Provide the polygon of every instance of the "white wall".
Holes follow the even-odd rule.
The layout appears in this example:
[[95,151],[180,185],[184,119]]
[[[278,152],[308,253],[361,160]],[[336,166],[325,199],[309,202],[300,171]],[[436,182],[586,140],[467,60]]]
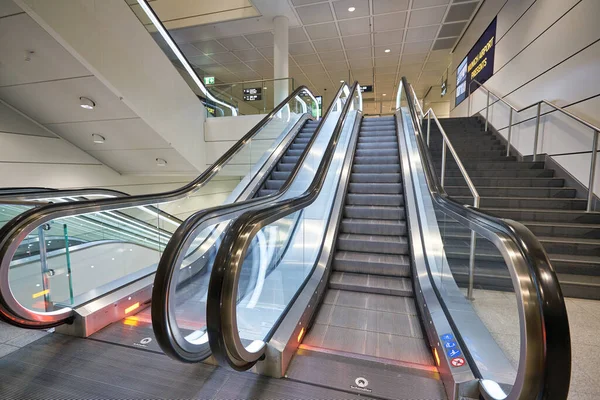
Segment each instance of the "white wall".
[[88,154],[39,125],[0,103],[0,187],[18,187],[37,186],[57,188],[71,188],[90,187],[111,188],[133,194],[149,193],[173,189],[190,181],[194,176],[129,176],[121,175],[104,165]]
[[[553,102],[596,126],[600,126],[600,27],[597,21],[600,11],[600,0],[509,0],[505,1],[486,1],[454,52],[452,65],[454,70],[491,21],[497,14],[497,27],[494,74],[486,83],[487,87],[519,109],[543,99]],[[590,154],[564,154],[591,151],[593,131],[556,112],[549,113],[550,107],[543,107],[539,134],[538,153],[550,154],[562,167],[588,187]],[[531,109],[514,116],[513,123],[525,121],[513,127],[512,143],[522,155],[533,155],[536,109]],[[505,105],[497,102],[490,110],[490,122],[506,137],[509,111]],[[471,95],[471,115],[485,108],[486,96],[481,89]],[[450,112],[451,117],[467,116],[469,99],[464,101]],[[596,172],[595,194],[600,195],[600,173]],[[448,80],[455,82],[455,72]]]
[[84,0],[80,1],[64,0],[15,0],[16,3],[104,84],[136,114],[140,117],[186,160],[199,171],[203,170],[205,164],[204,155],[203,126],[206,111],[195,95],[124,0]]

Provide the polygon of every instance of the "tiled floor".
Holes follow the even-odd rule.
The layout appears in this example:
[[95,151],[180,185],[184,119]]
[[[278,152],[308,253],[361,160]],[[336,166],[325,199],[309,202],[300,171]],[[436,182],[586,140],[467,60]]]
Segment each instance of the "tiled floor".
[[[566,302],[569,320],[572,346],[572,370],[569,400],[588,400],[600,398],[600,385],[598,360],[600,360],[600,348],[597,343],[600,338],[600,301],[567,298]],[[473,304],[478,314],[493,335],[497,342],[514,365],[518,362],[519,349],[518,317],[516,311],[516,301],[514,294],[483,290],[475,290]]]
[[12,326],[0,320],[0,357],[3,357],[31,343],[48,334],[48,332],[43,330],[32,330],[24,329]]
[[[600,337],[600,301],[596,301],[567,298],[566,302],[569,316],[572,344],[572,374],[569,400],[590,400],[600,398],[600,380],[597,375],[599,371],[598,362],[600,358],[600,348],[597,344]],[[516,304],[514,296],[509,293],[475,290],[474,295],[475,299],[473,303],[475,308],[490,331],[504,350],[507,356],[514,364],[518,361],[518,345],[518,320],[516,314]],[[0,321],[0,358],[21,348],[48,334],[46,331],[28,330],[14,327]]]

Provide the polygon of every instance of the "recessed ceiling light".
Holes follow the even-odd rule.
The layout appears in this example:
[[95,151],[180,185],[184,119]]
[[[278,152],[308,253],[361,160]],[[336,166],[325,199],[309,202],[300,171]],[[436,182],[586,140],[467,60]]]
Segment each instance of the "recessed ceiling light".
[[157,166],[162,167],[166,166],[167,165],[167,161],[161,158],[156,158]]
[[389,49],[385,49],[385,53],[389,53],[392,51]]
[[388,95],[384,93],[381,95],[386,96]]
[[91,110],[94,109],[95,105],[96,105],[94,101],[86,97],[80,97],[80,106],[85,109]]
[[263,87],[264,90],[268,90],[267,89],[266,85],[265,87]]
[[349,7],[348,10],[349,12],[353,12],[357,9],[354,7]]
[[340,80],[340,83],[344,83],[344,80]]
[[92,135],[93,142],[97,144],[102,144],[104,143],[106,139],[102,135],[94,133]]

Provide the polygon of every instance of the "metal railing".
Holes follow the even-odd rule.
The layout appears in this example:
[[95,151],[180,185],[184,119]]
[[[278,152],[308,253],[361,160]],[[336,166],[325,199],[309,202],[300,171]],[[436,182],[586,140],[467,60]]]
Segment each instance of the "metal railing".
[[[446,168],[447,150],[448,148],[455,161],[474,199],[473,204],[474,208],[479,208],[480,204],[480,196],[467,171],[438,119],[431,107],[424,113],[415,93],[414,88],[410,86],[413,96],[413,101],[418,113],[420,125],[427,116],[427,134],[426,138],[427,148],[430,144],[431,124],[432,116],[442,136],[442,155],[440,180],[442,188],[444,189]],[[471,231],[469,259],[469,273],[468,298],[473,300],[474,276],[475,257],[476,241],[476,235],[474,231]],[[397,108],[401,107],[397,98]]]
[[[434,173],[433,162],[422,135],[422,124],[415,110],[416,100],[412,102],[406,79],[403,77],[398,90],[397,107],[401,108],[401,95],[403,91],[408,99],[408,110],[413,123],[427,188],[432,199],[444,212],[490,241],[499,249],[508,268],[517,298],[520,326],[520,353],[515,383],[507,395],[497,384],[482,377],[476,364],[471,367],[479,381],[479,387],[482,397],[489,400],[523,400],[547,398],[563,399],[567,397],[570,379],[570,336],[567,312],[560,285],[543,246],[530,230],[520,223],[511,220],[498,218],[460,204],[448,196]],[[444,311],[449,320],[454,320],[449,310]],[[468,351],[466,344],[462,349]],[[438,297],[443,301],[438,292]]]
[[[542,100],[520,109],[516,108],[500,96],[492,91],[476,80],[472,80],[468,88],[468,115],[471,116],[472,101],[471,94],[471,86],[474,82],[480,88],[486,91],[487,96],[485,111],[485,131],[487,131],[489,119],[489,112],[490,106],[499,101],[509,107],[509,118],[507,138],[507,151],[506,156],[510,155],[511,138],[513,122],[513,113],[520,113],[536,106],[536,114],[535,131],[533,145],[533,161],[537,161],[538,151],[539,132],[541,121],[541,107],[544,104],[582,124],[592,130],[593,134],[591,156],[587,203],[586,210],[588,212],[592,211],[592,206],[594,194],[594,185],[596,168],[599,137],[600,128],[584,120],[561,107],[554,104],[546,100]],[[490,95],[494,95],[498,100],[490,105]]]

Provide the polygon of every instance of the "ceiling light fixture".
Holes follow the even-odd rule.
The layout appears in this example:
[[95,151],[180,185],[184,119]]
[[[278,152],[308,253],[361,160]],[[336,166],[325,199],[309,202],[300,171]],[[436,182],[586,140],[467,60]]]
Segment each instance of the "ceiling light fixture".
[[161,158],[156,158],[157,166],[162,167],[166,166],[167,165],[167,161]]
[[93,110],[96,105],[94,101],[86,97],[80,97],[80,107],[89,110]]
[[105,141],[106,140],[105,137],[99,134],[93,133],[92,136],[93,142],[97,144],[103,144]]
[[349,7],[348,10],[349,12],[353,12],[357,9],[354,7]]
[[344,83],[344,80],[340,80],[340,83]]
[[385,49],[385,53],[389,53],[392,51],[389,49]]
[[386,96],[388,95],[384,93],[381,95]]

